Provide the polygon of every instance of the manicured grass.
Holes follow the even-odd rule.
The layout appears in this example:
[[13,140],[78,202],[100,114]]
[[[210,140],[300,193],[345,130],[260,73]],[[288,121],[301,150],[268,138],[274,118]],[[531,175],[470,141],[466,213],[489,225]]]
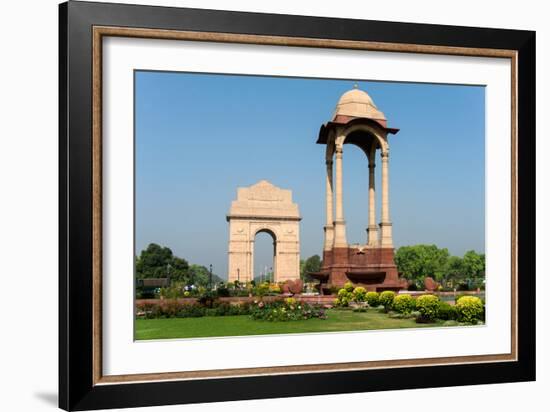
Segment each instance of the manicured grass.
[[230,336],[280,334],[314,332],[326,332],[383,329],[416,328],[442,326],[443,322],[438,322],[430,324],[417,324],[414,319],[400,319],[390,318],[387,314],[372,310],[362,313],[345,310],[328,310],[328,319],[324,320],[318,319],[313,319],[296,321],[276,322],[253,320],[248,316],[229,316],[190,318],[140,319],[136,320],[136,340]]

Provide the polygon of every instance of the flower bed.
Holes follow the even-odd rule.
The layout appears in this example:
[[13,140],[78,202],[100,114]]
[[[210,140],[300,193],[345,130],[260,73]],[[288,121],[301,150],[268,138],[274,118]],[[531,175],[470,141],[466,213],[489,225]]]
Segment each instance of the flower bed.
[[327,317],[325,309],[317,305],[312,305],[305,303],[301,303],[293,298],[288,298],[283,301],[278,301],[267,303],[260,301],[253,305],[251,309],[251,317],[256,320],[277,321],[286,321],[303,320],[315,318],[322,319],[326,319]]
[[232,303],[220,301],[219,299],[213,300],[194,299],[192,303],[181,299],[173,299],[151,302],[143,302],[136,305],[137,317],[147,319],[170,318],[184,318],[210,316],[223,316],[250,315],[252,319],[261,320],[277,321],[300,320],[313,318],[326,319],[326,310],[320,305],[314,305],[302,302],[292,298],[280,299],[274,300],[241,301]]

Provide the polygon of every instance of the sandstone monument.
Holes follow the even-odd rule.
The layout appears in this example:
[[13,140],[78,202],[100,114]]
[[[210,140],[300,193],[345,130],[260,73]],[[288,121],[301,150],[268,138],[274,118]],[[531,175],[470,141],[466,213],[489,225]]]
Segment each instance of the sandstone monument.
[[249,187],[238,188],[237,199],[233,201],[227,218],[229,225],[228,280],[231,282],[237,280],[244,282],[252,280],[254,276],[254,245],[256,234],[263,232],[270,234],[274,242],[274,262],[273,269],[275,282],[283,282],[287,280],[300,279],[300,252],[299,223],[301,219],[297,204],[292,202],[292,192],[275,186],[265,179]]
[[[388,135],[398,133],[398,129],[388,127],[386,117],[376,106],[367,93],[355,87],[341,96],[332,119],[321,127],[318,137],[317,143],[326,145],[326,223],[324,230],[323,264],[321,271],[310,275],[321,281],[321,288],[331,285],[341,286],[348,281],[365,286],[369,290],[399,289],[405,285],[399,278],[394,259],[394,250],[392,238],[392,224],[390,218],[389,185],[389,150]],[[368,160],[369,173],[368,190],[369,200],[364,210],[368,212],[367,243],[360,245],[349,245],[346,238],[346,223],[344,218],[342,166],[344,144],[353,144],[362,149]],[[375,166],[377,151],[381,159],[382,197],[380,223],[376,225],[376,213]],[[335,159],[335,182],[333,182],[333,159]]]

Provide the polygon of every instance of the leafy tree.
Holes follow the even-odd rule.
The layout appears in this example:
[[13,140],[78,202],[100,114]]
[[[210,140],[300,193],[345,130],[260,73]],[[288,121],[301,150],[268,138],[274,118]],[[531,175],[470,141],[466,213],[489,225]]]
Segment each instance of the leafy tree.
[[465,252],[462,262],[463,270],[465,276],[469,278],[474,278],[479,277],[484,274],[485,268],[485,254],[479,254],[472,250]]
[[319,255],[313,255],[304,261],[303,265],[300,265],[301,273],[301,278],[305,281],[311,281],[311,277],[307,274],[311,272],[316,272],[320,271],[322,264],[321,259]]
[[179,282],[184,283],[188,282],[188,278],[189,278],[188,274],[189,264],[185,259],[174,256],[170,265],[169,272],[171,280]]
[[463,257],[451,256],[446,248],[440,249],[433,245],[415,245],[400,247],[396,252],[395,259],[399,272],[403,274],[406,278],[415,282],[420,286],[425,277],[429,276],[434,278],[439,281],[445,280],[455,286],[458,284],[465,284],[468,288],[481,286],[485,276],[485,254],[479,254],[472,250],[466,252]]
[[464,280],[463,269],[463,265],[462,258],[455,256],[450,256],[447,262],[447,266],[445,279],[453,285],[461,282]]
[[447,261],[449,257],[449,251],[445,248],[440,249],[435,245],[422,245],[406,246],[400,247],[395,254],[395,261],[399,271],[404,277],[417,283],[422,282],[424,278],[429,276],[434,278],[439,281],[442,279],[446,271]]
[[174,256],[172,250],[167,247],[163,247],[154,243],[150,243],[146,249],[142,251],[136,262],[136,273],[138,279],[147,278],[159,278],[168,277],[174,281],[185,281],[188,269],[188,262],[184,259]]
[[478,285],[475,287],[480,287],[485,275],[485,254],[479,254],[472,250],[465,253],[462,259],[462,268],[463,274],[467,281],[469,287],[473,287],[473,285]]
[[[197,286],[201,286],[205,287],[209,286],[210,271],[207,267],[200,265],[196,264],[192,264],[189,268],[189,283]],[[223,279],[213,273],[212,276],[212,284],[223,282]]]
[[[168,277],[172,284],[178,284],[187,285],[194,284],[198,286],[208,286],[210,275],[209,270],[204,266],[194,264],[190,265],[185,259],[175,256],[170,248],[151,243],[148,246],[136,259],[136,274],[138,279],[149,278],[163,278]],[[212,274],[212,284],[224,282],[219,276]]]

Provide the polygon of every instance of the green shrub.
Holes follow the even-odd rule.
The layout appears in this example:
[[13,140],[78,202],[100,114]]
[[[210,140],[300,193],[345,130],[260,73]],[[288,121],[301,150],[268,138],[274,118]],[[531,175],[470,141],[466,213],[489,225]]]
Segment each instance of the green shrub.
[[355,289],[353,291],[353,298],[355,302],[365,302],[366,300],[366,289],[362,287],[355,287]]
[[384,306],[385,310],[388,311],[392,306],[393,301],[395,297],[395,292],[391,291],[384,291],[380,293],[379,298],[379,303]]
[[413,296],[406,294],[401,295],[397,295],[393,300],[392,308],[398,313],[407,314],[411,312],[415,309],[415,302]]
[[228,297],[230,296],[230,292],[228,288],[225,286],[221,286],[217,288],[216,292],[218,297]]
[[446,321],[448,320],[452,321],[456,321],[458,318],[458,314],[455,306],[452,305],[446,302],[441,301],[439,302],[438,313],[438,318]]
[[475,324],[479,320],[483,319],[484,308],[481,299],[477,297],[473,296],[464,296],[457,300],[455,307],[458,314],[458,321],[463,322]]
[[460,294],[455,295],[454,301],[455,299],[455,304],[457,303],[459,299],[465,296],[471,296],[467,294],[462,294],[458,293]]
[[379,294],[376,292],[372,291],[366,293],[366,302],[372,307],[376,307],[380,305]]
[[420,314],[416,321],[420,322],[432,322],[438,317],[439,311],[439,298],[434,295],[421,295],[416,300],[416,309]]
[[354,287],[352,283],[348,281],[348,282],[345,283],[343,288],[347,291],[351,293],[352,291],[353,293]]
[[208,316],[229,316],[242,315],[246,315],[250,313],[250,304],[241,303],[239,304],[232,304],[223,302],[216,306],[212,309],[207,309]]
[[176,285],[168,287],[164,287],[160,289],[160,295],[162,298],[171,299],[176,299],[183,296],[183,290],[180,285]]
[[262,282],[254,288],[253,293],[258,296],[262,297],[268,294],[270,290],[270,286],[269,282]]
[[177,312],[170,316],[165,317],[178,317],[182,318],[195,317],[201,317],[206,316],[208,308],[206,307],[195,304],[191,305],[183,305],[178,308]]
[[350,305],[349,304],[353,299],[353,293],[344,288],[343,288],[338,291],[337,298],[335,302],[336,306],[346,307]]
[[217,301],[218,297],[215,291],[205,291],[199,296],[198,301],[199,304],[206,307],[212,308],[213,306]]
[[147,319],[166,318],[187,318],[209,316],[218,316],[249,315],[251,312],[251,304],[245,302],[237,304],[221,303],[215,301],[211,307],[207,306],[196,303],[196,304],[181,303],[174,300],[170,300],[161,304],[138,304],[136,307],[138,317],[143,317]]

